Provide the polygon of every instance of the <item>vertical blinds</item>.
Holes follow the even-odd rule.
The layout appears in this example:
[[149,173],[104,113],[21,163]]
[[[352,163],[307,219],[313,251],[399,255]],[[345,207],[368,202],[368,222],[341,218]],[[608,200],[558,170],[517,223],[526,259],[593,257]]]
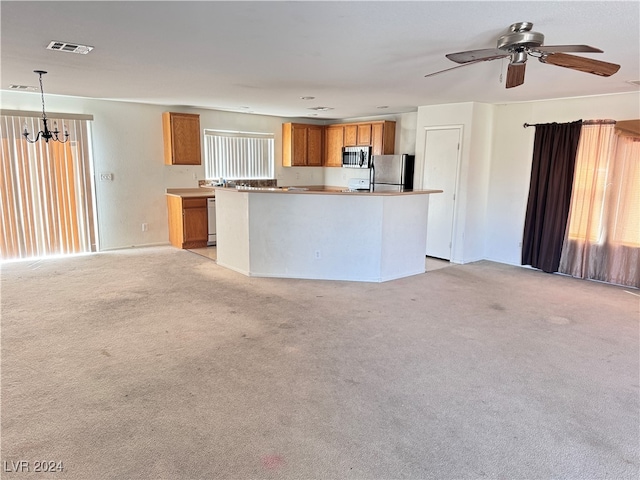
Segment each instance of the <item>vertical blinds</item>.
[[21,134],[26,125],[29,132],[36,132],[41,129],[39,118],[2,115],[0,119],[0,134],[2,141],[0,156],[0,255],[3,260],[96,251],[93,199],[91,184],[91,166],[89,153],[88,122],[84,120],[57,119],[58,125],[66,124],[71,138],[67,143],[37,141],[33,144],[27,142]]
[[223,178],[228,179],[274,179],[274,134],[267,134],[236,132],[225,132],[205,130],[205,172],[207,179]]

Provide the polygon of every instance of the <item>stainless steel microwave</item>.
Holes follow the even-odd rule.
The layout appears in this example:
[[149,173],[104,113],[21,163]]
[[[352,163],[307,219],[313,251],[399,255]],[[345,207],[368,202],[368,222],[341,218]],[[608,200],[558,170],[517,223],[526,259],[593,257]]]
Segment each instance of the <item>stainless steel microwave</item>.
[[371,152],[371,146],[358,146],[354,147],[343,147],[342,156],[342,166],[346,168],[370,168]]

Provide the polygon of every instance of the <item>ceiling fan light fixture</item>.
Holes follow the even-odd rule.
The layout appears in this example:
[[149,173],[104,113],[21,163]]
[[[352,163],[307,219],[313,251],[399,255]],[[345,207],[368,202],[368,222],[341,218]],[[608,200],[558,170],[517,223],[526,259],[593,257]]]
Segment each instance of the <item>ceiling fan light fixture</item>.
[[511,58],[510,64],[513,65],[520,65],[525,63],[527,59],[527,52],[524,50],[519,50],[512,53]]

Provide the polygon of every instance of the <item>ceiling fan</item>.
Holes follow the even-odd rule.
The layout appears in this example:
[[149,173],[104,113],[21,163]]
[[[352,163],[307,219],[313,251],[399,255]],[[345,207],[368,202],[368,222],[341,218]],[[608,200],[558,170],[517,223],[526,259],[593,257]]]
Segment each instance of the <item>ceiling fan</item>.
[[506,88],[512,88],[523,84],[524,80],[527,57],[531,56],[537,58],[541,62],[606,77],[611,76],[619,70],[620,65],[564,53],[567,52],[604,53],[600,49],[585,45],[561,45],[547,46],[543,45],[545,35],[532,31],[533,23],[527,22],[513,23],[509,28],[509,32],[499,37],[496,49],[482,49],[446,54],[447,58],[461,65],[425,75],[427,78],[447,71],[481,62],[510,57],[510,61],[507,71]]

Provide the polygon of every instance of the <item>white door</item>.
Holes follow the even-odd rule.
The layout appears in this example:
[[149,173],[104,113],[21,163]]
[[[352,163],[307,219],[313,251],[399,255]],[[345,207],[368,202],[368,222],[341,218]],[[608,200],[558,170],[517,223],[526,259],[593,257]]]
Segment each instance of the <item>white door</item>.
[[429,199],[426,250],[426,255],[447,260],[451,259],[456,192],[459,160],[460,156],[461,127],[427,129],[425,137],[425,160],[422,185],[424,189],[441,189],[444,193],[431,195]]

